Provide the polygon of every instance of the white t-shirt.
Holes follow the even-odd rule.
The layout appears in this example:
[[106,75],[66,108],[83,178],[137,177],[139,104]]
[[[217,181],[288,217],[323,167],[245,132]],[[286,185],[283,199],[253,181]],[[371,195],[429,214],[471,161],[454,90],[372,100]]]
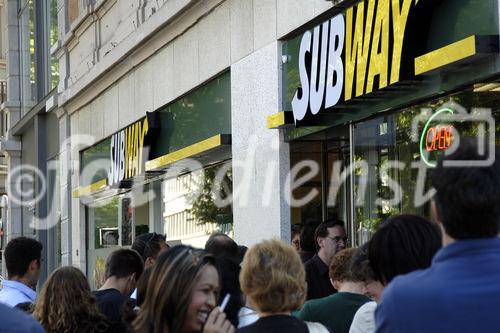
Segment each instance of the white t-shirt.
[[259,319],[259,317],[257,313],[252,309],[248,307],[244,306],[242,307],[241,307],[238,314],[239,320],[238,328],[244,327],[249,325],[252,324]]
[[375,310],[378,304],[374,301],[366,303],[359,308],[354,317],[352,323],[350,327],[349,333],[371,333],[375,331]]

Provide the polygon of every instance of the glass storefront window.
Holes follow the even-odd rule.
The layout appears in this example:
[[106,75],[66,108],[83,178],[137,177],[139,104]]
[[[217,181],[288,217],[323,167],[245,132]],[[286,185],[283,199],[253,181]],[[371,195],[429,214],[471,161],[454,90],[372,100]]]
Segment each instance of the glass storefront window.
[[120,245],[119,244],[118,215],[118,209],[119,197],[114,197],[107,202],[107,203],[95,208],[93,216],[94,218],[94,247],[95,249]]
[[[226,161],[200,170],[163,181],[164,221],[164,232],[169,239],[181,240],[185,243],[203,247],[206,240],[207,235],[215,231],[228,232],[232,230],[233,217],[231,204],[224,205],[224,199],[229,199],[232,193],[232,176],[231,161]],[[216,202],[216,192],[218,192],[219,202]],[[216,179],[222,179],[221,183]]]
[[[400,214],[415,214],[430,218],[430,200],[425,196],[431,188],[432,167],[426,168],[425,177],[419,180],[419,170],[417,165],[421,160],[420,140],[423,136],[431,144],[433,140],[423,134],[424,125],[435,112],[447,106],[457,114],[462,106],[469,113],[475,108],[485,108],[491,110],[493,116],[496,121],[495,133],[486,132],[483,136],[480,131],[481,122],[465,121],[454,121],[451,115],[445,124],[452,127],[462,136],[470,136],[480,138],[488,138],[490,134],[496,135],[496,145],[499,145],[500,129],[499,123],[500,119],[500,92],[496,92],[491,89],[479,88],[476,84],[475,88],[434,100],[424,104],[412,107],[387,115],[361,122],[354,125],[354,162],[364,161],[367,177],[363,177],[362,167],[357,168],[355,173],[354,192],[361,197],[359,204],[355,206],[356,243],[360,244],[368,240],[371,235],[382,221],[393,215]],[[417,127],[412,127],[417,118]],[[436,152],[435,160],[440,152]],[[401,189],[400,195],[397,188]],[[419,183],[424,186],[419,187]]]

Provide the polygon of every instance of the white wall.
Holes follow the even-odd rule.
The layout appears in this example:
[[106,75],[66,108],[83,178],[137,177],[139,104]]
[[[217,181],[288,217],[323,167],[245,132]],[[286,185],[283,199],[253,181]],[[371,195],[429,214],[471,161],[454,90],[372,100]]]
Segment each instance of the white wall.
[[[283,195],[290,192],[285,187],[285,178],[289,168],[289,150],[279,131],[266,129],[266,116],[280,111],[280,45],[277,40],[331,7],[332,3],[324,0],[206,0],[202,1],[172,0],[145,19],[134,23],[130,13],[137,13],[138,8],[129,8],[137,4],[138,0],[110,0],[97,2],[95,21],[89,16],[80,20],[64,38],[65,52],[61,52],[61,68],[70,72],[61,74],[68,77],[67,86],[62,87],[59,103],[70,114],[71,134],[92,134],[94,139],[89,145],[104,138],[144,116],[147,111],[152,111],[170,102],[227,69],[231,68],[232,109],[233,163],[245,161],[249,148],[249,138],[254,138],[257,148],[255,158],[252,162],[247,201],[237,197],[234,208],[235,236],[237,241],[250,245],[264,238],[274,237],[285,238],[289,236],[290,210]],[[84,217],[83,208],[78,199],[72,199],[73,249],[84,250]],[[235,166],[234,184],[245,183],[244,173]],[[79,170],[74,168],[71,187],[77,188]],[[78,161],[78,150],[73,146],[71,160]],[[73,257],[73,263],[81,264],[85,257]],[[266,178],[267,173],[276,177]],[[263,196],[269,204],[262,202]]]

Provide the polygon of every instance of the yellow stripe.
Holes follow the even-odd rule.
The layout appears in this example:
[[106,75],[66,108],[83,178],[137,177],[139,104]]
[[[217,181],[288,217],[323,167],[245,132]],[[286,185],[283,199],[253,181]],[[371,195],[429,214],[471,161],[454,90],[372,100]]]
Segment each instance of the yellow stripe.
[[222,144],[222,136],[219,134],[202,141],[184,148],[162,156],[155,159],[146,162],[145,167],[146,171],[150,171],[158,168],[163,167],[186,158],[191,157],[219,146]]
[[85,187],[79,187],[72,192],[72,196],[73,198],[77,198],[83,196],[89,195],[107,186],[107,179],[104,179]]
[[476,37],[474,35],[426,54],[415,59],[415,75],[419,75],[439,68],[463,59],[467,58],[476,54]]
[[280,112],[275,114],[274,114],[267,117],[267,125],[268,129],[278,128],[279,127],[285,125],[285,112]]

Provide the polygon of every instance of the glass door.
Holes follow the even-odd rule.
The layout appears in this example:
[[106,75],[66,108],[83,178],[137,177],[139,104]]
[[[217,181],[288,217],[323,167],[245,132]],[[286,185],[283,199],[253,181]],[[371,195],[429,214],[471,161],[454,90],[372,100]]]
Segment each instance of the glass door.
[[305,176],[307,181],[297,183],[301,184],[292,190],[291,210],[292,224],[305,225],[316,225],[328,219],[336,218],[345,222],[347,231],[351,230],[352,213],[350,208],[351,204],[350,175],[348,168],[350,164],[350,137],[349,126],[340,126],[290,143],[290,151],[291,171],[295,176],[295,181]]

